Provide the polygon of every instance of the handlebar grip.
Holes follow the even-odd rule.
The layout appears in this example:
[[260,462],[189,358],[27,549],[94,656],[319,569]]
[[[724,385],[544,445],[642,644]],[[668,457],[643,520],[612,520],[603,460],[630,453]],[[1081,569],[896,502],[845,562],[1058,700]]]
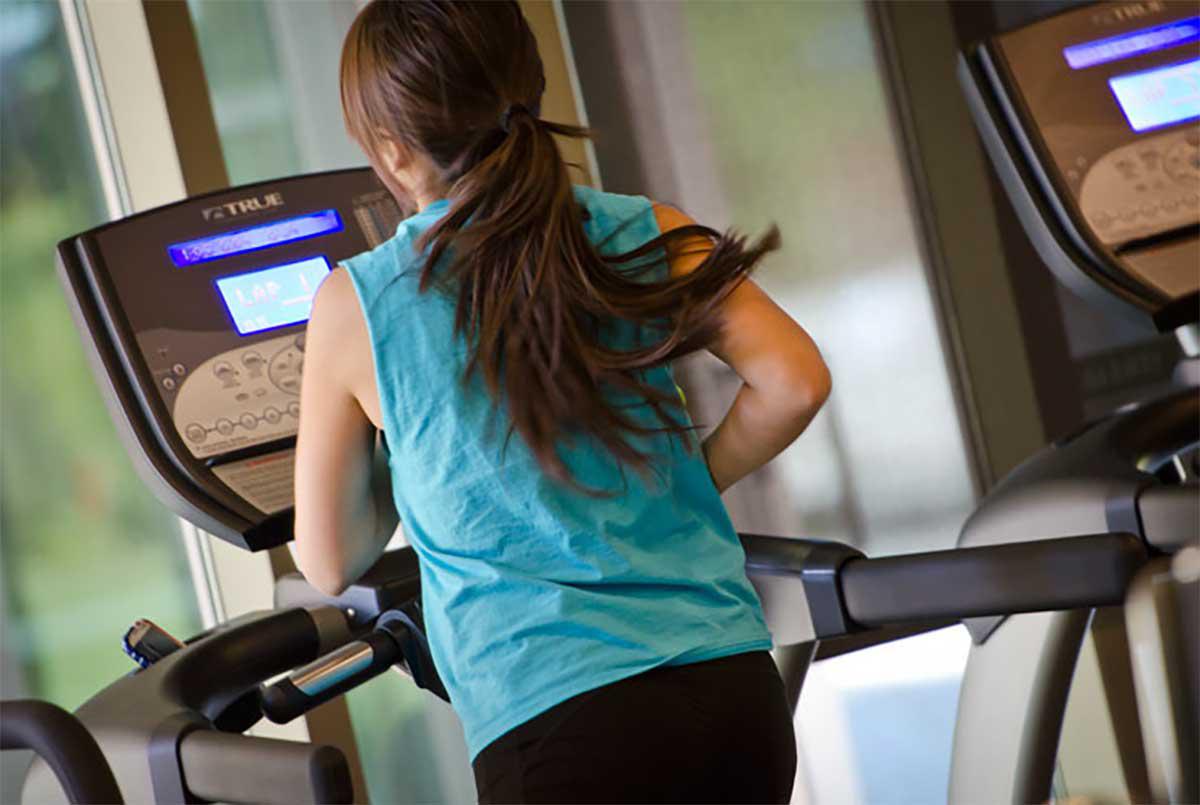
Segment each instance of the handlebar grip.
[[1135,573],[1147,562],[1147,549],[1138,537],[1123,532],[961,548],[871,559],[851,559],[844,565],[840,577],[846,612],[856,625],[867,628],[948,618],[965,618],[1108,606],[1122,603]]
[[354,801],[350,772],[346,756],[335,747],[198,729],[183,736],[178,748],[179,761],[187,791],[204,801],[234,803],[257,803],[287,805],[302,803],[350,803]]
[[262,711],[271,722],[284,724],[384,672],[401,658],[401,648],[393,636],[385,630],[375,630],[359,640],[347,644],[319,659],[294,671],[286,678],[264,688],[261,695]]

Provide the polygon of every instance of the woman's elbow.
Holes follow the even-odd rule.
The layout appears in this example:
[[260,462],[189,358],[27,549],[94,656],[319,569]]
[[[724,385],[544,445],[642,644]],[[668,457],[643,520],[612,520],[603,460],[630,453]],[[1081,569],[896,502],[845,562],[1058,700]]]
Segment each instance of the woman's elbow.
[[814,382],[813,398],[815,402],[815,407],[818,409],[824,405],[831,393],[832,389],[832,375],[827,365],[822,359],[819,363],[819,370]]
[[791,372],[787,384],[787,394],[798,417],[809,420],[820,410],[830,395],[832,388],[832,377],[828,367],[819,356],[814,360],[810,359]]
[[351,584],[344,574],[326,569],[315,569],[311,572],[302,571],[307,582],[323,594],[332,597],[336,597],[342,594]]
[[314,556],[312,552],[305,549],[306,542],[297,534],[293,556],[297,568],[309,584],[323,594],[333,597],[340,595],[350,585],[350,580],[340,562],[332,560],[327,556]]

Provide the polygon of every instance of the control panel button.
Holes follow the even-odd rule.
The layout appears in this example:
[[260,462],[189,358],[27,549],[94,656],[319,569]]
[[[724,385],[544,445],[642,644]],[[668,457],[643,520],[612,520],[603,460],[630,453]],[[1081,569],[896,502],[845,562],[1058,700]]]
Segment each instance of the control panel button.
[[303,367],[303,354],[294,343],[273,356],[269,364],[268,371],[269,378],[276,387],[287,393],[298,394],[300,390],[300,380]]
[[163,378],[161,382],[164,389],[168,391],[172,391],[176,390],[177,384],[174,378],[168,376]]
[[1163,165],[1167,174],[1177,182],[1191,184],[1200,182],[1200,148],[1185,142],[1180,142],[1169,150],[1165,156]]
[[214,365],[213,370],[214,374],[221,382],[225,388],[229,388],[237,386],[236,371],[230,362],[221,361]]
[[[173,350],[164,358],[153,362],[156,371],[152,380],[170,409],[181,442],[194,457],[204,458],[234,449],[262,444],[295,431],[299,414],[299,398],[304,360],[303,341],[297,342],[298,330],[249,343],[237,343],[229,349],[200,360],[194,351]],[[161,384],[165,379],[174,384],[174,391],[167,392]],[[185,372],[178,376],[177,362]]]
[[172,371],[176,376],[181,377],[185,375],[187,371],[186,367],[180,363],[175,363],[172,367]]
[[242,355],[241,362],[249,372],[251,377],[260,377],[263,369],[266,364],[265,360],[258,352],[250,351]]

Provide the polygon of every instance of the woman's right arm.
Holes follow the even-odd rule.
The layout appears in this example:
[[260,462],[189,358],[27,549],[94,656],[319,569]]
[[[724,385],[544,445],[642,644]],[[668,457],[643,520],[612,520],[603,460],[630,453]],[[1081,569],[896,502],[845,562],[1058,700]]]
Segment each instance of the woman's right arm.
[[[765,294],[753,281],[745,280],[730,295],[722,307],[723,326],[717,340],[709,348],[714,355],[731,367],[743,383],[727,415],[704,442],[704,452],[714,483],[721,492],[776,456],[806,429],[830,393],[832,379],[816,345],[807,332]],[[669,255],[671,275],[678,276],[696,269],[707,256],[706,242],[698,238],[695,247],[690,244]],[[655,205],[655,213],[661,232],[695,223],[686,214],[665,205]]]

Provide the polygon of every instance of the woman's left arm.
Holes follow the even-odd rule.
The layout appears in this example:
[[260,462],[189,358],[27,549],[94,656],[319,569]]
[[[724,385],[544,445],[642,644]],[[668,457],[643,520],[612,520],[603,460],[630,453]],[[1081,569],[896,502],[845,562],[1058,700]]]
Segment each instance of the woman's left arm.
[[358,388],[365,375],[373,383],[371,348],[367,328],[348,273],[339,267],[326,278],[317,292],[306,334],[305,361],[301,393],[301,413],[295,461],[295,539],[292,552],[298,568],[309,582],[326,594],[337,595],[366,571],[381,555],[397,524],[390,501],[380,499],[371,482],[375,429],[359,401]]

